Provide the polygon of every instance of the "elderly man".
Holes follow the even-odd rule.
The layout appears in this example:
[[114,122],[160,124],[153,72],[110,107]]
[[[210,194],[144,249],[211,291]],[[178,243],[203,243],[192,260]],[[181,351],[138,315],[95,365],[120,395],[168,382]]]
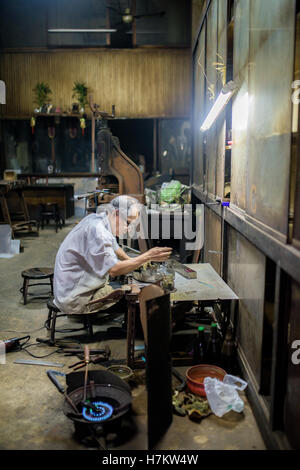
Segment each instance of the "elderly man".
[[87,305],[89,301],[104,297],[114,289],[108,284],[109,276],[117,276],[126,274],[136,269],[145,263],[151,261],[164,261],[168,259],[171,253],[171,247],[155,247],[136,257],[130,258],[118,245],[115,237],[124,235],[128,229],[128,225],[138,218],[139,210],[139,202],[133,198],[126,196],[118,196],[108,205],[95,214],[91,214],[82,219],[80,223],[75,226],[63,241],[57,253],[54,272],[54,301],[61,311],[69,315],[90,313]]

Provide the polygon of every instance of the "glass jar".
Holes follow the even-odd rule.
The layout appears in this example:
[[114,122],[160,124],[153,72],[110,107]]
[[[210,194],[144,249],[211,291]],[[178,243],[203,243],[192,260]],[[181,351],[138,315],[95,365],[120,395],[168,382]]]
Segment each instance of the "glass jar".
[[160,272],[162,276],[161,285],[162,288],[167,291],[171,291],[175,290],[175,271],[173,267],[171,262],[163,262],[160,268]]

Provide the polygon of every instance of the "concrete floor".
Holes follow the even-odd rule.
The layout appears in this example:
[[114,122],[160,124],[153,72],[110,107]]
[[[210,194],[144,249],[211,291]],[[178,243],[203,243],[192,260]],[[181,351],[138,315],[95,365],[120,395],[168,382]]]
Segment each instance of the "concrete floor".
[[[63,397],[52,384],[46,374],[47,367],[43,366],[14,364],[15,359],[34,359],[23,351],[6,354],[6,364],[0,364],[0,450],[83,450],[88,448],[74,439],[74,425],[62,412]],[[47,316],[46,300],[34,299],[24,306],[19,290],[22,285],[21,270],[32,267],[54,266],[55,256],[60,243],[75,224],[71,218],[64,228],[56,234],[53,227],[48,227],[41,231],[39,237],[31,236],[21,237],[24,251],[11,259],[0,259],[0,340],[22,336],[27,332],[31,335],[30,342],[34,344],[37,337],[46,338],[46,331],[43,326]],[[193,422],[186,417],[174,416],[173,423],[156,448],[162,450],[264,450],[265,446],[245,394],[242,394],[246,406],[242,414],[231,412],[221,418],[212,415],[198,423]],[[118,448],[131,450],[146,449],[147,434],[146,395],[144,386],[141,385],[133,390],[133,407],[137,431],[134,437]],[[96,335],[91,346],[102,348],[105,344],[109,344],[114,359],[126,358],[126,343],[125,339],[113,340],[105,339],[105,332],[108,326],[118,326],[119,323],[100,320],[94,328]],[[64,363],[64,367],[55,369],[68,373],[68,366],[77,361],[77,357],[66,357],[56,353],[42,360]],[[57,349],[42,344],[29,349],[34,354],[40,357]],[[66,318],[58,319],[58,327],[73,327],[81,326]],[[76,338],[85,343],[84,332],[79,332]],[[44,285],[43,292],[49,290]],[[100,366],[90,366],[95,369]]]

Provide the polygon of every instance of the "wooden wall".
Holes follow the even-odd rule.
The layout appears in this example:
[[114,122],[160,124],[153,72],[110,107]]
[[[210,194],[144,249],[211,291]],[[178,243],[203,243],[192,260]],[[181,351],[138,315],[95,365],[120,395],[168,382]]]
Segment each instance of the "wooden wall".
[[192,0],[192,47],[196,39],[196,35],[197,35],[200,22],[203,13],[207,3],[207,0]]
[[74,81],[85,81],[93,95],[94,102],[100,105],[100,109],[110,112],[112,104],[116,104],[116,116],[136,118],[149,117],[188,117],[190,113],[191,79],[191,68],[190,51],[186,49],[145,49],[128,50],[58,50],[39,52],[5,53],[0,55],[0,78],[6,82],[7,90],[7,104],[0,107],[0,116],[20,118],[30,116],[35,108],[33,88],[38,81],[46,81],[52,90],[52,103],[67,111],[73,102],[72,91]]

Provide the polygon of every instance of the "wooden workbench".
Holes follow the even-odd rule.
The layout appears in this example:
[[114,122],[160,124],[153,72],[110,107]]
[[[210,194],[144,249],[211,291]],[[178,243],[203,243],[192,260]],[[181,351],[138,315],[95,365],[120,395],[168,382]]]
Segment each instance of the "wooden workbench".
[[[175,291],[170,293],[170,302],[177,302],[195,301],[204,306],[219,304],[221,305],[220,311],[216,314],[223,336],[225,335],[230,319],[232,308],[236,316],[238,297],[212,267],[209,263],[204,263],[200,264],[185,264],[197,272],[197,279],[188,279],[177,273],[175,275]],[[144,366],[140,361],[136,361],[134,357],[135,327],[136,308],[138,304],[138,294],[134,295],[131,294],[127,299],[129,302],[128,308],[127,331],[127,364],[132,368]],[[133,283],[142,288],[142,287],[148,284],[133,281]]]
[[197,279],[188,279],[177,273],[175,273],[175,285],[176,291],[171,294],[171,301],[228,301],[237,300],[238,297],[218,274],[209,263],[202,263],[200,264],[186,264],[186,266],[197,272]]

